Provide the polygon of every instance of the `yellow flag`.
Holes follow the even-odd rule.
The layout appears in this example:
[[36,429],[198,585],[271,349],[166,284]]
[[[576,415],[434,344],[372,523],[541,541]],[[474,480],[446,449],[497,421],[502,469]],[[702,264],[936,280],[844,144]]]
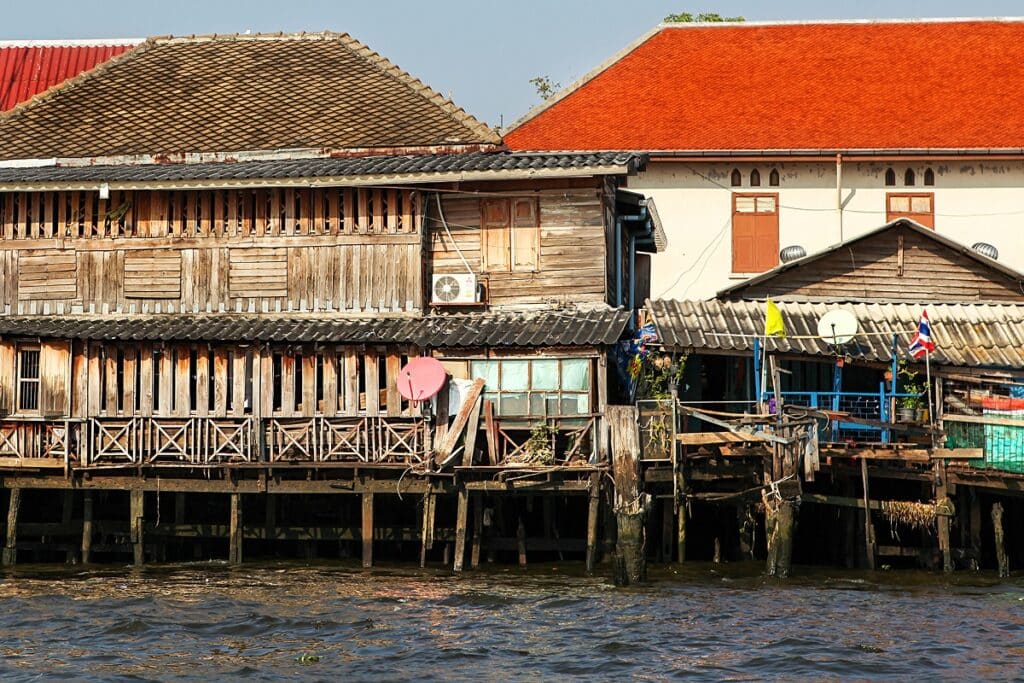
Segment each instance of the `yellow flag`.
[[770,299],[768,299],[766,309],[765,336],[775,336],[785,338],[786,334],[784,322],[781,312],[775,303]]

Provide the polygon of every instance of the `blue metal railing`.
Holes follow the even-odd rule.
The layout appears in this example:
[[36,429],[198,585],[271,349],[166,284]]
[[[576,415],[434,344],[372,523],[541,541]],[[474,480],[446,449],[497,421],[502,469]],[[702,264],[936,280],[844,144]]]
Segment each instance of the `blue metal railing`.
[[[809,392],[789,391],[780,392],[785,404],[843,412],[855,417],[891,423],[890,406],[890,399],[911,396],[905,393],[892,393],[887,391],[886,384],[882,381],[878,392],[844,392],[814,391]],[[830,425],[822,437],[833,442],[850,440],[859,441],[877,441],[883,443],[889,443],[891,436],[890,431],[884,428],[839,421]]]

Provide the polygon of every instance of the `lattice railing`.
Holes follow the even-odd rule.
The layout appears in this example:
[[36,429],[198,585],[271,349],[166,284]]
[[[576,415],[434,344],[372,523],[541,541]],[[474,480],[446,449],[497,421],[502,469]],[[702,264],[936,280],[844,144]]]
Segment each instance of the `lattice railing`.
[[536,429],[538,420],[532,420],[527,424],[520,424],[508,418],[504,423],[499,422],[496,431],[497,460],[501,464],[561,464],[580,459],[589,459],[593,454],[596,442],[597,415],[584,416],[549,417],[540,419],[550,427],[544,444],[540,443]]
[[268,461],[272,463],[335,462],[350,462],[416,464],[424,462],[426,458],[425,440],[425,421],[419,418],[383,417],[365,417],[349,417],[271,418],[264,420]]
[[66,460],[75,458],[77,450],[75,444],[77,424],[67,420],[0,420],[0,457],[29,460],[54,459]]
[[256,462],[251,418],[194,417],[179,418],[125,417],[121,418],[93,418],[88,421],[87,456],[85,465],[123,464],[135,465],[162,464],[208,465]]

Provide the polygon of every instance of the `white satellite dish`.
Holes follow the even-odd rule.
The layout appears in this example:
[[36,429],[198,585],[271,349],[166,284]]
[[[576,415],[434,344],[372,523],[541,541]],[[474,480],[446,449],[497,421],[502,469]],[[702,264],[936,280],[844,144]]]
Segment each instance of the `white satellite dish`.
[[835,345],[842,345],[852,341],[859,328],[859,323],[854,313],[845,309],[833,309],[824,314],[818,321],[817,330],[819,336],[827,343]]

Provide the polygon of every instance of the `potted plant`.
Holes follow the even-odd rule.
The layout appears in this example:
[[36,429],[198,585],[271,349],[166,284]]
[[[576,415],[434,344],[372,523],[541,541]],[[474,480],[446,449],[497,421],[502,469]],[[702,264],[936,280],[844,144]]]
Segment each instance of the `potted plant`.
[[897,399],[897,419],[901,422],[920,422],[925,420],[922,396],[927,389],[927,384],[922,384],[918,379],[919,372],[907,367],[905,361],[900,361],[898,372],[901,393],[906,394]]

